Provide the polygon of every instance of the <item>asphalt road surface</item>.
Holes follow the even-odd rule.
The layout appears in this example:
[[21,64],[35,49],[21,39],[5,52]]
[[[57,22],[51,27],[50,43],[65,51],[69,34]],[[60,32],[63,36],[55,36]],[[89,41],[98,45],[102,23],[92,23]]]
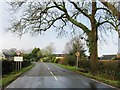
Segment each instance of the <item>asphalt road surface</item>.
[[118,90],[114,88],[113,87],[102,83],[86,77],[82,75],[76,73],[72,71],[64,69],[54,64],[50,63],[34,63],[36,64],[32,69],[25,73],[9,85],[8,84],[7,88],[65,88],[63,89],[68,88],[91,88],[91,90],[101,90],[99,89],[103,90],[101,89],[106,88],[109,90]]

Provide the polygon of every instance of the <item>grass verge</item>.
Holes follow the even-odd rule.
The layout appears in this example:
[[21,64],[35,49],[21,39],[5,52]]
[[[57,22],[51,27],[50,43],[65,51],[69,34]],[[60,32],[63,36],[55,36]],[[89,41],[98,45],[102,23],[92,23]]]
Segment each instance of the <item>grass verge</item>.
[[9,73],[11,74],[6,75],[1,79],[0,80],[2,83],[2,88],[4,88],[9,84],[16,79],[22,74],[27,71],[31,69],[35,64],[32,63],[31,65],[21,69],[21,70],[13,72]]
[[80,72],[80,68],[72,67],[74,66],[68,66],[59,64],[55,64],[61,67],[66,69],[71,70],[78,73],[86,76],[91,78],[102,82],[110,85],[115,87],[120,88],[120,85],[118,84],[120,81],[117,80],[117,81],[104,78],[102,78],[102,77],[98,75],[96,76],[91,75],[93,74]]

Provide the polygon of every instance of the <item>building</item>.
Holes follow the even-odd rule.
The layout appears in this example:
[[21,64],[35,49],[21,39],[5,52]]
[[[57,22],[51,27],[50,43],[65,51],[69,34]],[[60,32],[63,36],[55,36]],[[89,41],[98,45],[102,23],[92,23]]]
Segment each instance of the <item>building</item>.
[[2,53],[0,53],[0,60],[2,60],[6,58],[4,54]]
[[112,60],[115,56],[116,58],[116,54],[112,54],[114,55],[104,55],[99,59],[102,60]]
[[55,59],[63,59],[65,55],[68,55],[66,54],[55,54],[53,55],[57,58]]

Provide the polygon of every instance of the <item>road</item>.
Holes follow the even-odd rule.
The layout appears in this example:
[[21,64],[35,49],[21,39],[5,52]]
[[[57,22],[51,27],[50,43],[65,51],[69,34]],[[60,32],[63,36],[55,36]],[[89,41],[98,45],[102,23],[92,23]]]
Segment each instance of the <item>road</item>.
[[97,81],[93,80],[82,75],[76,73],[72,71],[65,69],[62,68],[54,64],[50,63],[34,63],[36,64],[32,69],[25,73],[9,85],[8,84],[7,88],[91,88],[91,90],[100,90],[101,87],[101,90],[104,88],[108,88],[108,90],[116,90],[116,89],[110,86]]

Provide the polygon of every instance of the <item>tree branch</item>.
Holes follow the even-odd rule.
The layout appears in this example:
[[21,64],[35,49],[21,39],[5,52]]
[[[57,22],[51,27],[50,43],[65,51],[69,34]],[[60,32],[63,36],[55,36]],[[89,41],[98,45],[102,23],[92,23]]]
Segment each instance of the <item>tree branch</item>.
[[77,22],[76,20],[72,18],[67,14],[67,16],[66,16],[69,21],[72,21],[70,22],[77,26],[81,28],[82,30],[88,34],[90,31],[86,26],[81,23]]
[[104,10],[110,13],[111,15],[112,13],[106,8],[96,8],[96,11],[100,10]]
[[116,27],[113,23],[107,20],[105,21],[104,21],[100,23],[97,24],[97,28],[98,27],[106,23],[112,24],[111,25],[115,28]]
[[120,21],[120,11],[116,9],[116,7],[108,2],[104,0],[98,0],[109,9],[111,10],[113,15],[117,17],[117,19],[119,19]]
[[85,30],[83,31],[87,33],[87,34],[91,31],[83,24],[78,22],[70,16],[69,15],[63,3],[63,8],[60,8],[56,2],[53,3],[57,6],[58,9],[63,11],[65,14],[67,19],[73,24],[77,26],[83,30]]
[[69,2],[73,4],[76,9],[88,18],[90,19],[90,16],[80,8],[77,6],[78,5],[74,3],[76,2]]

